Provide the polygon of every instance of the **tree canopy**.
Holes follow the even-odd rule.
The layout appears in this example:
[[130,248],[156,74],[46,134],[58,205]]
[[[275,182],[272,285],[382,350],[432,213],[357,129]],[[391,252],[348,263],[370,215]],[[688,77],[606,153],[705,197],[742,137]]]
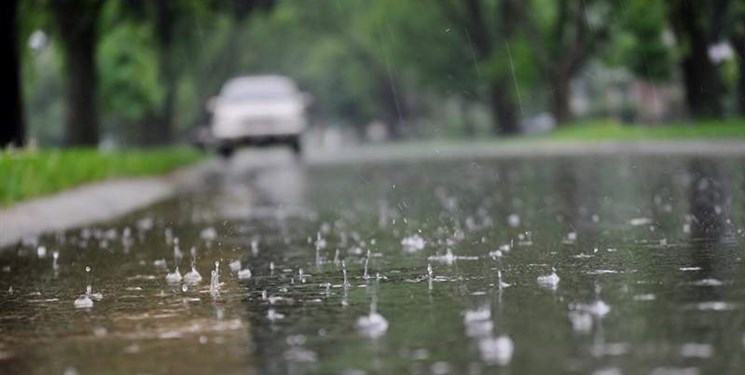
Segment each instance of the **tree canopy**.
[[[168,143],[183,138],[189,129],[210,122],[205,104],[227,78],[244,74],[276,73],[293,77],[314,99],[314,122],[348,127],[362,134],[369,123],[382,122],[393,138],[435,134],[474,134],[476,128],[498,134],[517,134],[530,119],[547,112],[560,125],[597,112],[577,112],[571,100],[587,90],[576,92],[577,84],[600,85],[614,72],[623,72],[627,86],[636,81],[655,87],[679,88],[683,102],[678,117],[713,118],[745,113],[745,30],[745,2],[738,0],[694,1],[672,0],[445,0],[379,1],[293,0],[32,0],[7,3],[5,38],[16,42],[12,59],[18,66],[7,73],[18,75],[18,89],[10,93],[24,110],[8,117],[15,126],[3,134],[2,144],[30,138],[47,145],[144,145]],[[602,94],[585,100],[604,101]]]

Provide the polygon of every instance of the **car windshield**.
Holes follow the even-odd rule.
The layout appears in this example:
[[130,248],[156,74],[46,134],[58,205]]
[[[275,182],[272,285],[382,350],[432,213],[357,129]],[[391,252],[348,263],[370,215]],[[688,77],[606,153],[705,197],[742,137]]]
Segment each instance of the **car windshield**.
[[268,80],[264,81],[257,79],[253,82],[249,79],[239,79],[229,83],[222,89],[221,97],[228,102],[268,101],[287,100],[291,98],[294,92],[293,87],[289,83],[282,81]]
[[227,92],[223,95],[223,99],[228,102],[239,102],[262,101],[271,101],[286,100],[292,97],[290,92],[275,92],[256,90],[245,90],[243,91],[239,91]]

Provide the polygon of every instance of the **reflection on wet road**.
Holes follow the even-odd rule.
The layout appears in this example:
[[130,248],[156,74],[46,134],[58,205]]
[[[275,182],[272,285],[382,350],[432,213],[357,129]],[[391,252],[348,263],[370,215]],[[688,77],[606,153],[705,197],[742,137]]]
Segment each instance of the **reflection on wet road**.
[[393,374],[478,374],[499,371],[516,374],[740,374],[745,372],[745,278],[742,243],[745,218],[745,163],[739,159],[632,156],[387,161],[349,164],[302,163],[271,152],[246,154],[206,180],[204,188],[113,222],[29,240],[0,254],[0,373],[132,373]]

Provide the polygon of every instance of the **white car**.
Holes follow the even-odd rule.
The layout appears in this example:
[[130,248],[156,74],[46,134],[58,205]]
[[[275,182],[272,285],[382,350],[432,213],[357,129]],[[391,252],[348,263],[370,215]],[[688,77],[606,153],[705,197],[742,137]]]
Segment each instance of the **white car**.
[[301,92],[293,81],[287,77],[272,75],[264,76],[246,76],[231,79],[224,84],[218,97],[211,99],[208,106],[213,113],[211,125],[211,134],[219,153],[228,158],[238,146],[246,145],[288,144],[297,155],[301,152],[301,136],[307,125],[305,110],[308,103],[308,95]]

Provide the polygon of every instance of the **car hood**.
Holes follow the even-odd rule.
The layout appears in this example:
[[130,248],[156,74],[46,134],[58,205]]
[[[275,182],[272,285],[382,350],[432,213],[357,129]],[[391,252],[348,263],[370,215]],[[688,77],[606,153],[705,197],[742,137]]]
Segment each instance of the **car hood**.
[[273,117],[289,117],[302,115],[303,107],[299,102],[288,101],[284,102],[272,102],[250,103],[224,103],[218,104],[215,111],[215,116],[223,118],[250,118]]

